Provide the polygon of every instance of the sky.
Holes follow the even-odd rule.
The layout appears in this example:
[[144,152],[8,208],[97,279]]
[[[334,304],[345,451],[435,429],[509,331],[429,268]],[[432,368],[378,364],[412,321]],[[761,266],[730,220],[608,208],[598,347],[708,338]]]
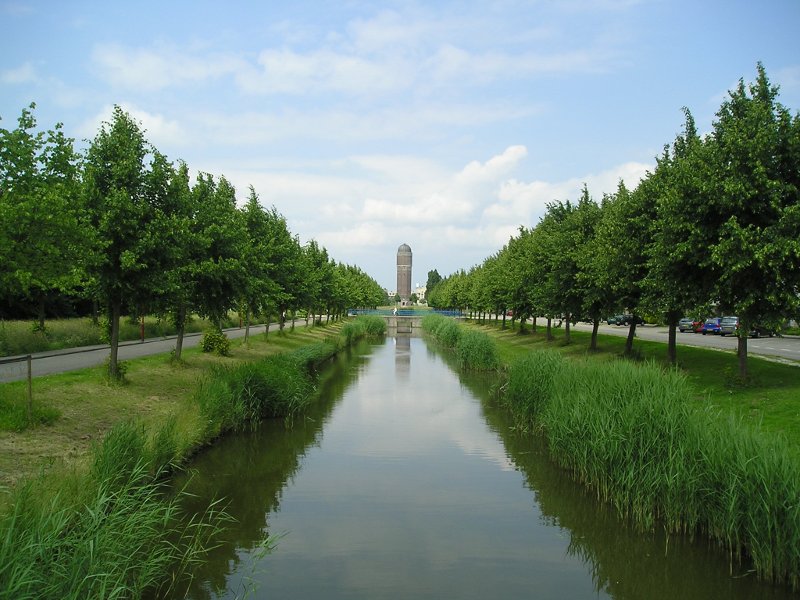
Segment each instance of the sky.
[[577,200],[584,183],[595,200],[614,191],[621,179],[632,189],[655,164],[655,157],[682,130],[682,106],[691,109],[701,133],[711,131],[717,109],[739,80],[753,81],[759,60],[780,90],[779,100],[795,114],[800,104],[800,0],[729,1],[637,0],[496,0],[445,2],[294,1],[230,2],[117,2],[0,0],[0,127],[13,128],[23,108],[35,101],[38,126],[48,130],[58,122],[83,150],[118,104],[142,124],[147,140],[173,161],[184,160],[192,171],[223,175],[235,185],[239,202],[244,203],[252,184],[264,207],[275,206],[303,243],[315,238],[336,261],[358,266],[392,292],[396,287],[396,250],[404,242],[413,250],[413,284],[424,284],[431,269],[443,276],[480,263],[503,247],[520,226],[535,227],[550,201]]

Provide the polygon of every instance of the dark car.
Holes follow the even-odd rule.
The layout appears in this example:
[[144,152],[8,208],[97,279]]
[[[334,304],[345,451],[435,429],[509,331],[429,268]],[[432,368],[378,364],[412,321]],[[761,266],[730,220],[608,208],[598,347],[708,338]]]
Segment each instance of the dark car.
[[715,317],[717,318],[710,318],[706,319],[699,331],[704,335],[708,333],[715,334],[721,333],[721,318]]
[[687,331],[696,332],[698,327],[703,324],[703,322],[693,318],[685,317],[680,320],[678,324],[678,328],[680,332],[685,332]]
[[616,324],[621,325],[629,325],[635,322],[638,326],[644,324],[644,319],[637,315],[629,314],[623,314]]

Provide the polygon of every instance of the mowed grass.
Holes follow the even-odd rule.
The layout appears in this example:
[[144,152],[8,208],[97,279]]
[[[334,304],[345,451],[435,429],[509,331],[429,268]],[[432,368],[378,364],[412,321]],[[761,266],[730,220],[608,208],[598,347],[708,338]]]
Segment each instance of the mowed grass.
[[[108,340],[104,334],[102,318],[96,325],[89,316],[79,318],[53,319],[45,321],[45,331],[38,331],[35,321],[10,320],[0,320],[0,356],[12,356],[60,349],[107,344]],[[168,320],[146,315],[144,322],[144,338],[164,337],[176,334],[176,327]],[[141,332],[139,320],[125,317],[120,320],[120,341],[136,340],[140,338]],[[192,315],[187,321],[185,328],[186,333],[204,332],[212,328],[212,324],[206,320]],[[231,312],[223,321],[222,327],[235,327],[239,322],[239,316]],[[260,323],[264,320],[253,320],[252,324]]]
[[[251,335],[248,346],[242,339],[231,340],[231,357],[223,357],[203,353],[198,349],[185,349],[181,364],[172,364],[167,354],[126,361],[128,366],[125,384],[108,384],[103,366],[38,378],[33,381],[34,405],[58,412],[60,416],[49,425],[40,425],[21,432],[0,431],[0,491],[43,469],[63,468],[64,462],[80,462],[88,456],[92,443],[100,441],[115,424],[130,419],[141,421],[148,428],[157,426],[169,419],[175,419],[176,433],[181,449],[190,448],[197,442],[195,433],[202,430],[198,422],[201,417],[193,398],[200,382],[215,366],[245,363],[279,352],[317,343],[337,335],[340,325],[333,324],[319,327],[298,327],[292,332],[287,328],[283,334],[272,331],[267,338],[263,334]],[[20,399],[26,396],[26,381],[0,384],[0,396]]]
[[[749,380],[745,383],[740,382],[738,376],[738,359],[736,353],[678,345],[678,369],[688,380],[696,402],[700,405],[716,408],[768,432],[787,437],[794,458],[800,460],[800,363],[795,365],[776,362],[752,355],[748,358]],[[564,328],[553,328],[555,339],[550,342],[546,341],[544,324],[540,322],[535,333],[527,324],[525,334],[520,335],[516,329],[504,329],[493,321],[487,324],[471,326],[482,330],[498,342],[497,346],[501,361],[506,364],[534,349],[555,349],[566,357],[581,358],[591,356],[593,360],[604,362],[620,360],[624,349],[625,337],[599,334],[597,352],[589,352],[590,332],[571,330],[571,344],[564,345]],[[633,350],[640,362],[651,362],[667,370],[671,369],[666,354],[666,344],[636,339]]]

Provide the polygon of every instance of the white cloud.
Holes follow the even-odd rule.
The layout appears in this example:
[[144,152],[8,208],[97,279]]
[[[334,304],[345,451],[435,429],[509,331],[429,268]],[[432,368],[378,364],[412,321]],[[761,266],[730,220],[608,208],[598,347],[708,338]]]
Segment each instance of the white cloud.
[[117,44],[96,44],[92,51],[92,60],[102,76],[111,84],[128,89],[154,91],[174,86],[205,81],[240,72],[244,66],[244,61],[234,56],[214,54],[207,55],[195,54],[175,47],[127,48]]
[[0,80],[5,84],[13,85],[29,83],[38,83],[40,79],[34,67],[31,62],[26,62],[16,68],[6,70],[0,73]]
[[[184,139],[185,135],[178,121],[170,120],[162,115],[148,112],[128,103],[123,102],[118,105],[142,126],[146,139],[159,149],[167,145],[174,145],[179,143]],[[79,134],[86,139],[93,139],[104,123],[110,122],[113,115],[113,105],[105,105],[100,112],[86,120],[78,128]]]

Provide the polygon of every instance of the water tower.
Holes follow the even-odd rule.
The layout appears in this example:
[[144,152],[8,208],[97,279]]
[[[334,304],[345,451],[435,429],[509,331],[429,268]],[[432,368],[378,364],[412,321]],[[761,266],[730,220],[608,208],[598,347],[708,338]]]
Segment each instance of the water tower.
[[412,274],[412,252],[410,247],[406,244],[402,244],[398,249],[397,254],[397,293],[400,297],[402,306],[410,303]]

